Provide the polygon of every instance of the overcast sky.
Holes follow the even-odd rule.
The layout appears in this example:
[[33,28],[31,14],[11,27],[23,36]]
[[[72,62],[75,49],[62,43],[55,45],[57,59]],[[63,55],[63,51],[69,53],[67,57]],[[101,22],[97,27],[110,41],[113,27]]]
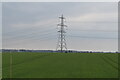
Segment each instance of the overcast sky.
[[2,49],[2,3],[0,3],[0,49]]
[[46,3],[40,2],[16,2],[18,3],[13,2],[9,2],[7,3],[3,3],[2,6],[3,12],[2,10],[3,35],[3,48],[27,49],[50,49],[54,50],[56,49],[57,39],[57,25],[59,22],[59,18],[57,18],[63,14],[66,19],[65,24],[68,26],[66,31],[66,35],[67,45],[68,49],[77,50],[81,50],[102,51],[117,51],[118,49],[117,35],[118,25],[117,21],[118,19],[117,17],[118,13],[117,11],[118,7],[117,2],[66,2],[44,2]]

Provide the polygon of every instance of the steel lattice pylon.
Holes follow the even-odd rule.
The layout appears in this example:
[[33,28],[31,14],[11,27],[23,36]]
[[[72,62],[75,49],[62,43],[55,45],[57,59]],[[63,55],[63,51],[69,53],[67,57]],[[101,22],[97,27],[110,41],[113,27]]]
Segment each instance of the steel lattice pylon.
[[68,26],[64,24],[65,17],[64,19],[63,14],[60,18],[59,16],[60,20],[60,24],[56,25],[58,26],[58,39],[57,46],[56,50],[60,50],[62,52],[67,50],[66,40],[65,37],[65,32],[66,34],[65,28]]

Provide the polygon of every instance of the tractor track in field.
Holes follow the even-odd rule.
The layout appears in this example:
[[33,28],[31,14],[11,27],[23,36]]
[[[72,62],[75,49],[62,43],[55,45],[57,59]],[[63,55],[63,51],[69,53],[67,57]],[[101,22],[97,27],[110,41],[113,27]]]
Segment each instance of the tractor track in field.
[[115,61],[106,55],[107,56],[103,56],[105,57],[114,63],[119,64],[117,63],[119,62]]
[[[45,55],[42,55],[31,58],[27,59],[17,63],[13,63],[12,66],[13,66],[24,63],[29,61],[38,59],[46,57],[51,55],[53,54],[49,54]],[[9,67],[9,64],[8,66],[4,66],[4,68],[7,67]]]
[[[12,65],[15,65],[27,62],[31,60],[34,60],[42,58],[53,55],[61,55],[59,54],[44,54],[46,55],[41,55],[37,56],[24,60],[17,63],[13,63]],[[9,63],[8,65],[4,66],[4,68],[5,68],[9,67]],[[38,52],[38,54],[39,54],[39,53]],[[13,59],[12,58],[12,60],[13,60]]]
[[[103,60],[115,69],[118,70],[118,67],[114,66],[110,61],[112,60],[109,60],[106,58],[100,55]],[[114,62],[117,64],[119,63]]]

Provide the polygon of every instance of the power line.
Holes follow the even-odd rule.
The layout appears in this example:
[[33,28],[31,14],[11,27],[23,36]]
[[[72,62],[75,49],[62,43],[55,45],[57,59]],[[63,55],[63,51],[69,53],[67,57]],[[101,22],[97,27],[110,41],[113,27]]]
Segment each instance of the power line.
[[50,35],[48,34],[54,33],[56,33],[50,30],[45,30],[47,31],[41,31],[32,33],[20,35],[16,35],[15,33],[15,36],[11,36],[9,37],[3,36],[3,39],[7,39],[18,38],[23,38],[26,37],[24,38],[34,37],[36,35],[34,34],[42,33],[40,35],[42,36],[43,34],[43,36],[47,34]]
[[117,38],[105,37],[95,37],[89,36],[85,36],[73,35],[68,35],[68,37],[74,37],[79,38],[83,38],[96,39],[119,39]]
[[[31,40],[35,40],[34,43],[36,40],[41,41],[51,40],[52,39],[52,40],[57,38],[55,38],[55,36],[58,37],[55,35],[49,36],[48,35],[44,36],[35,38],[32,37],[31,39],[27,38],[24,38],[20,40],[16,40],[17,42],[14,41],[14,43],[11,42],[13,46],[13,44],[17,45],[22,43],[20,42],[27,44],[27,43],[24,42],[30,42],[28,44],[31,44],[30,41],[33,42]],[[4,42],[3,41],[3,46],[7,46],[8,45],[4,45],[6,42]],[[52,37],[52,36],[53,36],[54,37]]]
[[[3,34],[8,34],[17,32],[21,31],[19,32],[23,33],[31,29],[32,31],[34,28],[36,32],[36,28],[33,27],[35,26],[31,26],[29,27],[25,27],[21,29],[19,27],[18,30],[15,28],[14,27],[15,30],[7,32],[5,31],[8,30],[3,28]],[[45,26],[40,28],[40,29],[44,30],[42,29],[47,29],[51,26],[52,26],[54,25],[46,26],[45,27],[46,24],[40,26]],[[38,26],[37,28],[39,28]],[[12,30],[12,29],[11,28],[11,30]]]
[[115,30],[110,30],[112,31],[108,30],[86,30],[74,29],[69,29],[70,32],[75,32],[73,31],[78,32],[76,31],[83,32],[95,32],[104,33],[102,32],[110,33],[114,33],[112,32],[117,33],[119,31]]
[[[27,40],[31,40],[40,39],[46,37],[57,36],[55,34],[51,34],[49,33],[51,32],[47,33],[43,35],[44,34],[35,36],[33,35],[31,36],[21,37],[14,39],[16,38],[11,38],[18,41],[21,40],[22,41]],[[3,39],[4,41],[7,40],[11,40],[9,39]],[[41,37],[38,37],[39,36]]]

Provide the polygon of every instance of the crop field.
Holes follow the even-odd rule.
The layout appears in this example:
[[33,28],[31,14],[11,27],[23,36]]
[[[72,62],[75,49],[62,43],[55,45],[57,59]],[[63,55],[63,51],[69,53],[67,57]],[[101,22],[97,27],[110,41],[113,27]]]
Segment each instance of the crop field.
[[118,76],[118,54],[110,53],[43,53],[25,52],[16,52],[12,53],[4,53],[2,54],[3,58],[3,78],[40,78],[117,78]]

